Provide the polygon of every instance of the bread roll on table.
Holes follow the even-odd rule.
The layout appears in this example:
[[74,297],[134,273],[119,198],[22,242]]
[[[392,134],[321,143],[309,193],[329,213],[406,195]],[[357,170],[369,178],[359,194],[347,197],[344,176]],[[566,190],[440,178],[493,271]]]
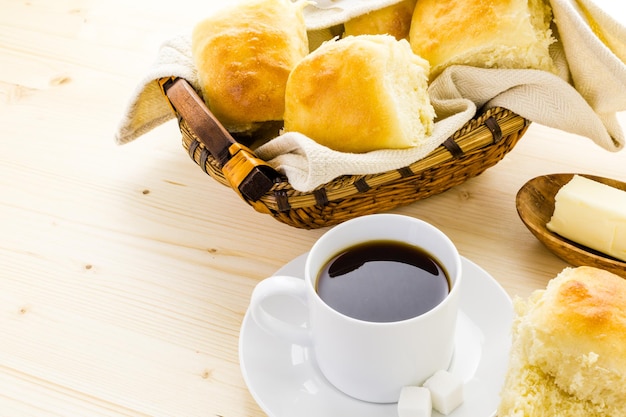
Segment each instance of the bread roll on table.
[[415,52],[430,62],[432,79],[439,75],[445,68],[457,64],[488,68],[504,68],[537,69],[555,72],[555,66],[549,54],[549,45],[554,42],[550,27],[552,16],[551,8],[547,2],[542,0],[418,0],[413,14],[409,38],[412,47]]
[[513,343],[508,373],[501,396],[502,400],[498,413],[498,417],[596,417],[605,416],[620,417],[626,415],[626,280],[606,271],[590,267],[567,268],[549,283],[546,289],[534,292],[526,303],[518,300],[516,307],[518,315],[513,328]]
[[192,35],[192,54],[196,67],[203,97],[209,108],[226,129],[232,132],[252,132],[263,122],[282,120],[284,109],[284,96],[287,79],[291,70],[308,52],[308,39],[302,10],[307,2],[292,3],[288,0],[250,0],[220,11],[200,22],[194,27]]
[[380,149],[394,149],[418,146],[432,133],[434,114],[427,91],[428,63],[412,52],[407,40],[396,40],[392,35],[359,35],[324,43],[300,62],[293,70],[287,82],[285,102],[285,130],[300,132],[321,144],[337,151],[359,153]]

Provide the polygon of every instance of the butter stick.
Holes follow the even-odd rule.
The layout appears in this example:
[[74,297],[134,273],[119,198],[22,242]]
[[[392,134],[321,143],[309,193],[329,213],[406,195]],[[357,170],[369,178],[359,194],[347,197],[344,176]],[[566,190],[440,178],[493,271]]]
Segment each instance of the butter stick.
[[557,193],[555,197],[555,209],[552,217],[546,226],[549,230],[575,242],[618,259],[626,261],[626,192],[575,174],[572,180],[563,186]]

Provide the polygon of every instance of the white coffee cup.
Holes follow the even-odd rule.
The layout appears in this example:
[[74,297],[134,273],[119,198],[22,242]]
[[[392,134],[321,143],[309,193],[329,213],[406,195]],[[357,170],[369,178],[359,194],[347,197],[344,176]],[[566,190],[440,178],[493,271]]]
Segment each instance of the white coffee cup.
[[[437,371],[449,367],[453,354],[462,270],[461,258],[455,246],[443,232],[424,221],[408,216],[392,214],[372,214],[352,219],[330,229],[315,242],[306,259],[303,279],[285,276],[274,276],[263,280],[255,288],[252,295],[250,309],[253,319],[262,329],[296,344],[310,346],[320,370],[329,382],[347,395],[369,402],[390,403],[398,401],[402,386],[419,385]],[[446,272],[450,286],[449,292],[441,302],[429,311],[412,318],[389,322],[372,322],[353,318],[336,311],[322,300],[316,290],[316,281],[321,270],[334,256],[346,249],[362,243],[373,241],[395,241],[407,243],[422,249],[438,261]],[[292,325],[287,318],[274,316],[264,307],[265,301],[278,296],[286,296],[298,298],[307,307],[308,319],[306,327]]]

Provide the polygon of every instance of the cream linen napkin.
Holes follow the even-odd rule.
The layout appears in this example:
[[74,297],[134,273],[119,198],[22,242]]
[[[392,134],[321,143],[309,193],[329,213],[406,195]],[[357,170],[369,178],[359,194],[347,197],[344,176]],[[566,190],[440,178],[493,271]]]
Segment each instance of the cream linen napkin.
[[[499,70],[457,66],[450,67],[432,82],[429,88],[430,97],[437,114],[434,132],[425,146],[406,150],[382,150],[361,154],[347,154],[333,151],[298,133],[285,133],[257,149],[256,154],[287,176],[293,188],[302,191],[309,191],[341,175],[360,175],[373,174],[403,167],[427,155],[476,114],[476,108],[501,106],[537,123],[589,138],[605,149],[615,152],[624,146],[624,135],[615,113],[626,110],[626,66],[623,60],[626,49],[626,29],[590,0],[551,0],[559,41],[553,45],[551,53],[559,69],[559,75],[533,70]],[[162,76],[178,76],[186,79],[197,88],[197,79],[190,56],[190,42],[186,36],[168,41],[163,45],[153,69],[140,83],[118,128],[115,140],[120,144],[129,142],[174,116],[155,81]],[[307,26],[314,34],[323,36],[324,30],[355,16],[397,2],[378,0],[325,0],[305,9]]]
[[174,117],[171,107],[162,93],[158,80],[165,77],[174,76],[188,80],[198,91],[197,73],[191,54],[191,38],[186,36],[180,36],[167,41],[160,48],[159,53],[148,74],[144,76],[140,83],[133,93],[127,109],[120,122],[115,135],[115,139],[118,144],[125,144],[141,136]]

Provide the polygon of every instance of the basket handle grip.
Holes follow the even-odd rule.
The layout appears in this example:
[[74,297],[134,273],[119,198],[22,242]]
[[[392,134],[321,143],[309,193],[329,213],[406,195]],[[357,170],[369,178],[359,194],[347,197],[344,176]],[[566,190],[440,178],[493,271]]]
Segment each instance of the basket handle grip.
[[216,160],[232,188],[236,190],[240,196],[258,210],[268,211],[254,204],[273,187],[274,183],[280,178],[280,174],[265,162],[259,158],[247,147],[237,142],[212,113],[190,84],[186,80],[176,77],[167,77],[159,80],[160,87],[176,113],[183,118],[198,139]]

